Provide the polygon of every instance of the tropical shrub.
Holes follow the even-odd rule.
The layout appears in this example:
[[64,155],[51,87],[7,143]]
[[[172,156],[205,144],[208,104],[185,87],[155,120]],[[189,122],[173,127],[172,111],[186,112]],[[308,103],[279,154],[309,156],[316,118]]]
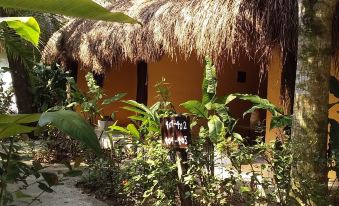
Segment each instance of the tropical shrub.
[[[45,192],[53,192],[51,187],[59,182],[56,174],[41,172],[39,171],[44,168],[39,164],[35,162],[33,166],[29,166],[22,162],[22,158],[17,154],[21,146],[14,143],[20,138],[24,138],[23,134],[35,131],[39,131],[38,127],[32,126],[38,122],[39,127],[51,126],[52,125],[56,127],[61,131],[68,134],[74,138],[78,139],[94,151],[97,155],[101,155],[101,149],[97,138],[91,126],[86,123],[79,114],[69,111],[59,110],[61,111],[51,112],[40,114],[22,114],[10,115],[0,114],[0,143],[1,147],[0,158],[0,206],[7,205],[13,201],[13,196],[14,194],[19,198],[25,198],[29,197],[20,190],[17,191],[13,194],[8,191],[8,184],[20,182],[24,182],[24,188],[29,186],[26,181],[26,178],[30,175],[34,175],[36,178],[43,177],[44,181],[37,180],[40,189],[41,189]],[[28,123],[31,126],[27,126]]]
[[5,83],[3,80],[1,70],[0,71],[0,113],[3,114],[13,113],[13,112],[10,108],[13,103],[12,99],[14,95],[13,90],[10,86],[10,88],[5,88]]
[[[97,85],[96,81],[92,73],[88,72],[85,77],[87,82],[88,92],[85,93],[78,88],[76,83],[72,77],[67,78],[71,88],[71,95],[69,102],[71,102],[68,107],[79,106],[82,113],[87,121],[93,126],[95,119],[99,117],[104,118],[101,112],[104,106],[113,103],[122,99],[127,93],[118,93],[112,97],[108,98],[105,98],[107,95],[103,93],[103,91],[101,87]],[[114,120],[114,112],[109,116]]]
[[63,70],[56,64],[50,65],[52,66],[48,66],[41,64],[37,64],[33,69],[32,73],[34,86],[33,87],[34,100],[35,106],[39,112],[44,112],[53,107],[60,106],[64,106],[66,103],[67,91],[66,93],[67,78],[69,74]]
[[[130,100],[124,102],[128,105],[123,108],[136,113],[129,118],[136,122],[129,125],[125,128],[114,125],[110,127],[112,132],[120,131],[126,135],[125,143],[130,144],[134,154],[122,162],[120,172],[126,175],[124,182],[124,192],[138,205],[174,205],[178,203],[178,194],[175,190],[181,182],[187,185],[189,189],[186,193],[196,205],[228,205],[241,202],[249,204],[262,203],[274,203],[280,205],[287,205],[289,188],[291,156],[289,150],[289,143],[288,130],[282,130],[291,124],[290,117],[283,115],[281,111],[267,100],[254,95],[240,94],[232,94],[221,97],[216,97],[216,72],[211,62],[207,60],[203,89],[203,101],[191,100],[182,104],[190,113],[192,129],[197,126],[200,134],[194,134],[193,141],[186,151],[189,157],[187,162],[188,170],[182,180],[178,178],[174,155],[174,151],[165,148],[161,145],[160,126],[160,117],[175,115],[175,109],[171,105],[168,98],[169,93],[164,87],[164,81],[159,91],[160,101],[150,107]],[[266,145],[259,136],[257,144],[249,146],[244,138],[235,131],[237,120],[230,115],[228,104],[235,99],[253,102],[253,106],[243,114],[248,114],[257,109],[264,109],[272,113],[273,117],[270,128],[282,128],[277,141]],[[215,173],[216,163],[221,157],[228,160],[228,164],[218,166],[224,176]]]

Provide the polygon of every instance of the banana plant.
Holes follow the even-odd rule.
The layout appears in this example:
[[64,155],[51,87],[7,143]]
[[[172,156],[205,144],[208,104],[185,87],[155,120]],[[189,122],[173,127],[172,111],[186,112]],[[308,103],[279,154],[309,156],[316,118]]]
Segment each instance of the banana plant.
[[149,108],[145,105],[137,102],[133,100],[122,101],[127,105],[122,108],[124,109],[136,113],[128,118],[139,124],[137,129],[134,124],[129,124],[126,128],[117,126],[117,121],[113,126],[109,127],[111,132],[118,131],[128,135],[131,135],[135,140],[140,141],[146,136],[156,136],[156,137],[160,135],[160,120],[158,112],[159,107],[159,103],[155,104]]
[[[39,127],[43,127],[47,125],[50,125],[55,127],[74,138],[79,140],[94,151],[96,154],[101,155],[101,150],[100,145],[97,137],[93,129],[80,115],[75,112],[70,111],[66,110],[59,110],[61,111],[50,112],[46,112],[42,114],[26,114],[6,115],[4,114],[0,115],[0,140],[9,137],[31,132],[38,130]],[[38,126],[28,126],[26,125],[36,124],[38,121]]]
[[210,141],[216,144],[223,141],[227,135],[236,138],[241,138],[240,134],[234,132],[234,128],[237,121],[229,115],[229,111],[228,104],[237,97],[230,95],[218,98],[216,97],[217,79],[217,74],[216,69],[211,60],[206,57],[205,62],[205,68],[203,81],[202,86],[202,101],[194,100],[190,100],[180,105],[186,109],[192,114],[198,118],[207,120],[208,134]]
[[1,18],[0,19],[0,30],[1,30],[6,26],[7,26],[15,31],[17,35],[18,35],[22,38],[31,43],[35,46],[37,46],[39,42],[40,32],[40,27],[38,23],[35,18],[31,17],[3,17]]
[[232,102],[233,100],[238,99],[251,102],[254,105],[243,114],[244,116],[258,109],[265,109],[272,113],[271,129],[276,128],[282,128],[291,125],[291,117],[284,115],[281,110],[266,99],[261,98],[257,95],[243,94],[236,93],[227,95],[220,97],[216,97],[217,79],[216,69],[210,59],[206,57],[205,62],[205,69],[202,87],[203,96],[201,101],[195,100],[191,100],[182,104],[180,104],[192,114],[197,117],[208,121],[208,133],[211,141],[216,144],[223,141],[227,136],[242,141],[242,136],[234,131],[237,120],[230,116],[228,104]]

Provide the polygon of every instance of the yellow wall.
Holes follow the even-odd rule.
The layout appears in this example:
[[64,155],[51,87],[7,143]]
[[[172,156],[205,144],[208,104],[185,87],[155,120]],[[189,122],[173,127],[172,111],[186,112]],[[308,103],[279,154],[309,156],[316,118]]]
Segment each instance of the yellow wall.
[[[282,61],[281,54],[279,48],[275,48],[273,52],[272,58],[270,64],[270,68],[268,69],[267,80],[267,98],[270,102],[279,107],[282,107],[280,99],[281,78],[282,66]],[[281,130],[277,129],[270,130],[270,124],[272,117],[271,113],[267,111],[266,118],[266,135],[265,140],[267,143],[273,140]]]
[[[259,76],[260,66],[251,61],[243,55],[235,64],[230,61],[226,61],[224,68],[218,73],[218,85],[217,92],[218,96],[227,95],[233,93],[255,94],[260,96],[266,99],[266,81],[264,78],[261,82],[259,88]],[[250,114],[246,115],[243,119],[243,113],[251,107],[251,103],[244,101],[239,100],[235,100],[229,104],[231,115],[238,119],[239,128],[244,135],[249,135],[249,128],[248,130]],[[246,82],[242,83],[238,82],[237,79],[238,71],[246,71]],[[265,112],[260,114],[260,120],[263,120],[265,117]]]
[[[126,63],[120,67],[122,69],[111,69],[106,71],[103,85],[104,93],[107,95],[106,98],[112,97],[117,93],[128,93],[124,98],[125,100],[130,99],[135,100],[136,98],[137,76],[137,72],[136,65],[130,63]],[[109,105],[105,106],[103,110],[102,109],[102,114],[108,116],[113,112],[111,111],[116,111],[116,119],[120,125],[125,125],[130,121],[126,118],[132,114],[132,113],[120,108],[125,105],[119,102]],[[83,92],[88,90],[85,77],[87,71],[81,69],[78,71],[77,82],[79,87]]]
[[148,105],[152,105],[158,101],[155,85],[157,83],[164,77],[169,85],[170,90],[171,94],[170,93],[172,103],[173,103],[177,113],[188,112],[178,105],[191,99],[201,100],[201,85],[203,77],[203,66],[197,61],[195,57],[190,58],[186,61],[183,59],[179,59],[176,61],[172,60],[168,57],[164,56],[161,60],[155,63],[148,64]]
[[[281,79],[282,63],[281,54],[278,48],[276,48],[273,53],[271,62],[270,67],[268,73],[268,78],[267,97],[272,103],[280,107],[282,107],[280,99],[280,91]],[[267,127],[266,134],[266,142],[270,142],[272,139],[273,141],[276,136],[276,134],[280,132],[279,130],[271,130],[270,131],[269,126],[271,119],[271,114],[267,112],[266,121],[266,129]],[[339,109],[339,105],[336,105],[329,110],[329,118],[335,119],[335,120],[339,121],[339,115],[338,113]],[[334,103],[339,101],[339,99],[334,97],[331,93],[330,95],[329,100],[329,104]],[[339,74],[335,72],[335,68],[332,64],[331,73],[332,75],[337,77],[338,80],[339,78]]]
[[[157,101],[157,94],[154,85],[164,77],[170,86],[171,95],[171,99],[178,113],[187,112],[184,108],[180,107],[179,105],[184,102],[192,99],[201,100],[201,86],[203,77],[204,65],[198,62],[196,56],[192,55],[188,60],[182,59],[173,60],[165,55],[160,61],[148,65],[148,70],[149,74],[148,79],[149,86],[148,93],[149,93],[148,104],[151,105]],[[218,72],[218,82],[217,95],[219,96],[237,92],[244,93],[258,94],[259,78],[259,66],[255,64],[246,58],[242,58],[235,64],[229,61],[226,62],[224,68]],[[249,127],[249,114],[244,120],[242,117],[243,112],[247,110],[250,106],[249,103],[242,101],[235,101],[230,104],[231,111],[233,116],[239,119],[239,124],[246,127]],[[246,71],[246,83],[237,83],[237,71]],[[264,80],[262,84],[262,89],[260,89],[260,95],[266,98],[266,86]],[[264,119],[266,115],[262,115],[262,119]]]

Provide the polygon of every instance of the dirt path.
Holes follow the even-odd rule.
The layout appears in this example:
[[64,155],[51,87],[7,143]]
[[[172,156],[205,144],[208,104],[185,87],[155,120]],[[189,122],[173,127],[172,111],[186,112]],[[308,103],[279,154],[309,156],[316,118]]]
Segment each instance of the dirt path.
[[[34,201],[30,206],[108,206],[107,204],[102,202],[87,194],[82,193],[80,189],[75,187],[76,182],[81,178],[78,177],[66,177],[68,178],[62,181],[62,185],[53,186],[52,189],[56,192],[50,193],[44,193],[38,197],[39,201]],[[23,192],[32,196],[32,197],[36,197],[43,191],[39,189],[37,184],[34,184],[24,191]],[[59,172],[68,170],[62,165],[52,165],[45,169],[50,172],[61,173]],[[14,205],[22,206],[27,205],[31,202],[30,198],[26,199],[21,199],[14,202]],[[11,191],[16,191],[20,185],[11,185],[10,188]],[[28,183],[36,182],[34,178],[28,177]]]

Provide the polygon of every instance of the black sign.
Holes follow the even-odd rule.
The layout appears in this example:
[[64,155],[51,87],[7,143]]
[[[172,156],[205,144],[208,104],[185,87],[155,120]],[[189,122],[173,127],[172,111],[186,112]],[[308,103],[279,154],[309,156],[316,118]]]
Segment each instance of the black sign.
[[189,117],[178,115],[179,116],[161,118],[161,127],[162,141],[163,145],[167,147],[178,148],[187,148],[188,146],[191,142],[190,121]]

